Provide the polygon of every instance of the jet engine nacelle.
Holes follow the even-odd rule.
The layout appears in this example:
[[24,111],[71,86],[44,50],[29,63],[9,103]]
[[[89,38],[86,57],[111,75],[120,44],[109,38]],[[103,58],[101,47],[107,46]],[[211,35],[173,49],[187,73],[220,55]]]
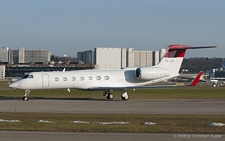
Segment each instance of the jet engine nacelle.
[[137,68],[135,72],[135,74],[137,78],[137,79],[142,80],[149,80],[161,78],[165,77],[170,75],[170,71],[166,69],[162,68],[153,67],[149,68],[150,67],[144,67],[142,68]]

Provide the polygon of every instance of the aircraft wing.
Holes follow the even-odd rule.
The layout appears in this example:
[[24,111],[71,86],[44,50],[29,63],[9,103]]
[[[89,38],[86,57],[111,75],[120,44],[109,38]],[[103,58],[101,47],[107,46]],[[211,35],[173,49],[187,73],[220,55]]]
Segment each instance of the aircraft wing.
[[112,87],[114,86],[110,87],[96,87],[88,88],[88,90],[114,90],[129,89],[142,89],[157,88],[165,88],[174,87],[178,85],[155,85],[153,86],[126,86],[122,87],[124,86],[118,87]]
[[[114,90],[129,89],[142,89],[157,88],[165,88],[176,87],[180,87],[184,85],[151,85],[152,86],[129,86],[113,87],[114,86],[108,87],[96,87],[88,88],[88,90]],[[202,71],[198,73],[198,74],[194,79],[189,85],[185,85],[186,86],[196,86],[203,72]]]
[[189,86],[196,86],[203,72],[201,70],[198,74],[190,84]]

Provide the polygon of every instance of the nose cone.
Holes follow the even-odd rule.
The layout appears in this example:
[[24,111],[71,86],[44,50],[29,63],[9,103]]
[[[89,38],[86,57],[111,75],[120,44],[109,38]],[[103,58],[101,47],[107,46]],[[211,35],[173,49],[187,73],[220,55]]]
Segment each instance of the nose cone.
[[11,88],[15,88],[13,89],[17,88],[17,86],[16,82],[13,83],[8,86]]

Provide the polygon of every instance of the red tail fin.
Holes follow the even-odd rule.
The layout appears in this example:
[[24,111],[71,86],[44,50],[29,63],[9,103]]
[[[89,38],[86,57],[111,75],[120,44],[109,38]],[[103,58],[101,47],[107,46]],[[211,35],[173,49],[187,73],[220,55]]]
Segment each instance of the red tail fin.
[[167,58],[171,58],[184,57],[186,52],[186,49],[190,46],[178,44],[173,44],[175,45],[169,45],[167,51],[167,52],[164,57]]
[[202,74],[202,71],[200,71],[196,77],[194,79],[189,86],[196,86]]

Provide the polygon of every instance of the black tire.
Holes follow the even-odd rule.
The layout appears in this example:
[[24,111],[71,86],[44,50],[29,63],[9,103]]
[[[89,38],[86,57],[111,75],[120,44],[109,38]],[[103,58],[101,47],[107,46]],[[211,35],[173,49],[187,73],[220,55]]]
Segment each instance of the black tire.
[[114,95],[110,93],[107,95],[107,99],[113,99],[114,97]]
[[122,100],[128,100],[129,98],[128,96],[128,98],[121,96]]
[[24,101],[28,101],[29,100],[27,96],[26,98],[24,95],[23,100]]

